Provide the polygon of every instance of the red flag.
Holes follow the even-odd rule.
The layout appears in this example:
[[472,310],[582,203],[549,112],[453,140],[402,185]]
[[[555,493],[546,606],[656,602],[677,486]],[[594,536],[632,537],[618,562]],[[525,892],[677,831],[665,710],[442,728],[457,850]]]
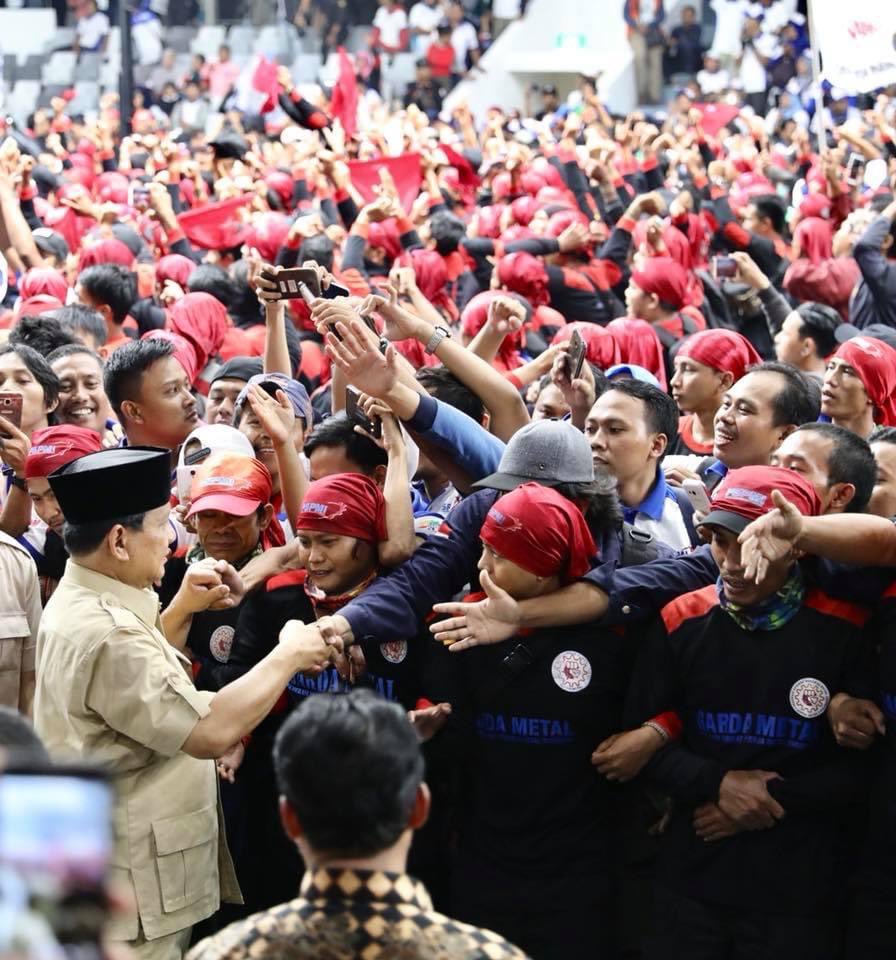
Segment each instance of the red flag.
[[279,84],[277,76],[277,65],[262,55],[259,59],[253,74],[251,83],[253,90],[266,97],[260,106],[259,113],[263,114],[273,111],[277,105],[279,90]]
[[710,136],[716,136],[720,130],[740,113],[740,107],[732,105],[717,103],[695,103],[694,108],[701,113],[701,124],[705,133]]
[[476,172],[468,159],[448,145],[443,144],[439,147],[445,155],[450,165],[454,167],[457,171],[461,184],[474,190],[478,188],[481,184],[481,179]]
[[236,211],[252,199],[251,194],[219,202],[206,204],[180,214],[177,218],[181,228],[191,244],[204,249],[217,250],[227,249],[240,245],[246,228],[235,218]]
[[379,170],[385,167],[389,170],[395,183],[404,211],[409,212],[419,193],[422,178],[419,154],[406,154],[399,157],[378,159],[369,161],[350,161],[348,165],[353,185],[367,202],[375,200],[377,195],[373,188],[380,184]]
[[357,129],[357,111],[359,98],[355,73],[351,60],[343,47],[338,47],[339,75],[332,91],[331,100],[331,112],[334,118],[339,119],[348,137],[353,136]]

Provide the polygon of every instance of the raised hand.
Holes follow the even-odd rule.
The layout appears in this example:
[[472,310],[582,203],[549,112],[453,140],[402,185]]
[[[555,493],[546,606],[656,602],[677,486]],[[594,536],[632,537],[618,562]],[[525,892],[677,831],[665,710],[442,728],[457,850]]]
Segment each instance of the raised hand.
[[517,601],[493,582],[487,571],[480,572],[480,582],[487,599],[474,603],[447,602],[435,605],[433,609],[435,613],[448,615],[448,619],[432,624],[429,630],[438,641],[450,646],[451,652],[459,652],[477,646],[497,643],[516,635],[520,627],[521,617]]

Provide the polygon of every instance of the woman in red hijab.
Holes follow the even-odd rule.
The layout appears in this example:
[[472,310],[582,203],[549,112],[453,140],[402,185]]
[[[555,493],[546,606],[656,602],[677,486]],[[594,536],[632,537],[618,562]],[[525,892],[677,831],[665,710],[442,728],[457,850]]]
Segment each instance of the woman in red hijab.
[[196,360],[199,373],[194,386],[207,395],[208,385],[203,376],[209,362],[218,356],[228,331],[231,326],[231,321],[226,309],[222,303],[210,294],[203,292],[193,292],[176,301],[170,311],[168,326],[171,331],[180,335],[192,345],[196,353]]
[[663,390],[667,390],[667,385],[664,356],[662,345],[654,328],[644,320],[627,317],[614,319],[607,325],[607,329],[619,345],[620,362],[638,365],[650,371],[656,378]]
[[750,342],[739,333],[728,330],[714,329],[695,333],[684,341],[674,357],[674,372],[670,384],[672,394],[683,414],[679,422],[679,434],[674,444],[670,444],[670,453],[708,455],[712,453],[715,415],[723,396],[733,383],[740,379],[751,365],[761,363],[761,358]]
[[[595,811],[608,811],[614,787],[595,772],[590,758],[597,744],[620,729],[624,681],[612,664],[621,651],[621,640],[608,631],[592,625],[541,629],[456,654],[434,645],[425,696],[437,706],[450,705],[458,762],[463,763],[465,792],[458,805],[465,812],[460,826],[453,880],[453,906],[457,915],[483,926],[500,929],[529,956],[575,958],[607,957],[606,934],[612,912],[607,852],[611,847],[615,819]],[[522,599],[549,596],[587,571],[594,561],[595,543],[579,508],[555,490],[529,482],[495,500],[481,528],[480,582],[487,594]],[[462,614],[463,605],[437,605],[436,613]],[[484,596],[476,592],[465,599],[473,603]],[[431,627],[438,640],[441,623]],[[518,837],[527,837],[522,851]]]
[[[846,249],[838,249],[835,257],[835,236],[829,221],[813,215],[801,221],[794,232],[794,259],[785,274],[783,282],[784,289],[797,300],[819,302],[836,309],[844,320],[848,320],[850,296],[860,276],[858,264],[851,255],[851,245]],[[837,231],[838,247],[843,247],[839,240],[844,231]]]

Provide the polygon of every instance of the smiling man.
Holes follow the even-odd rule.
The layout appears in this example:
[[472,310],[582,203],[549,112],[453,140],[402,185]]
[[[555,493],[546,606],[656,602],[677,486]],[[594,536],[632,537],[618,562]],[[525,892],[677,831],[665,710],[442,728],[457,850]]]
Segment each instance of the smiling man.
[[[811,956],[831,960],[838,955],[839,904],[846,883],[835,863],[841,816],[863,789],[862,762],[835,743],[825,713],[834,695],[844,692],[858,697],[874,688],[870,645],[862,632],[868,612],[846,601],[834,601],[806,583],[795,553],[776,560],[761,586],[746,577],[738,536],[752,520],[773,510],[775,489],[803,515],[816,516],[822,507],[810,482],[792,471],[773,467],[747,467],[730,471],[714,492],[711,510],[703,522],[719,572],[718,581],[666,604],[631,682],[627,723],[631,728],[668,709],[677,712],[683,729],[650,759],[640,777],[677,801],[660,848],[657,877],[657,949],[646,957],[729,956],[737,944],[750,943],[749,957]],[[762,876],[762,897],[755,897],[754,877]]]
[[59,422],[93,430],[102,436],[111,425],[108,419],[111,412],[104,388],[103,379],[104,374],[102,359],[88,347],[76,343],[59,347],[50,354],[47,359],[60,382],[59,391],[59,404],[56,411]]
[[174,345],[165,339],[145,339],[127,344],[117,350],[107,361],[104,373],[105,392],[124,430],[127,445],[166,448],[176,455],[177,449],[199,422],[190,381],[182,365],[174,356]]

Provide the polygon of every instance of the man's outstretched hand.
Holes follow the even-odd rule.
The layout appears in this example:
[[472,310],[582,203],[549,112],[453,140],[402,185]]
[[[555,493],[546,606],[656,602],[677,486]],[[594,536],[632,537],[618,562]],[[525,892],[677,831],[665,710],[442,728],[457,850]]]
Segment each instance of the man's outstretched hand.
[[487,572],[483,570],[480,575],[480,583],[487,597],[483,600],[475,603],[449,602],[434,605],[434,613],[447,614],[449,618],[431,625],[430,630],[437,640],[449,646],[452,653],[469,649],[476,646],[498,643],[515,635],[520,628],[521,616],[517,601],[494,583]]
[[750,523],[739,536],[746,579],[760,583],[764,580],[770,564],[785,557],[792,552],[802,532],[803,524],[803,515],[777,491],[773,491],[772,496],[776,508]]

